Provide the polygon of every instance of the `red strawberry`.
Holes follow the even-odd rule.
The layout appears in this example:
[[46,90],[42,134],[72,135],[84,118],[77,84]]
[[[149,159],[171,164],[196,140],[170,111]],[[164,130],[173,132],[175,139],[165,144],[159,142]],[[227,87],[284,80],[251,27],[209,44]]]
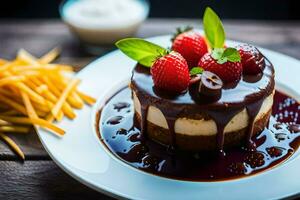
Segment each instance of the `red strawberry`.
[[172,50],[173,50],[180,53],[186,60],[187,61],[189,66],[192,67],[196,67],[200,59],[204,54],[208,52],[208,48],[205,39],[199,33],[192,31],[187,31],[189,32],[184,32],[175,37],[175,38],[172,45]]
[[171,53],[160,58],[155,61],[151,68],[152,79],[153,79],[155,87],[174,92],[178,93],[183,91],[187,89],[189,84],[190,77],[189,72],[188,65],[186,61],[179,53],[175,52],[171,52]]
[[241,60],[243,67],[243,73],[245,74],[249,74],[253,75],[261,73],[264,69],[265,67],[265,61],[264,57],[261,53],[256,47],[247,44],[244,44],[237,46],[237,48],[241,56]]
[[198,64],[198,66],[201,66],[204,70],[213,72],[221,78],[223,82],[227,83],[232,82],[236,82],[240,80],[242,73],[242,67],[241,62],[232,62],[228,61],[222,64],[220,64],[213,58],[212,57],[210,53],[206,53],[200,60]]

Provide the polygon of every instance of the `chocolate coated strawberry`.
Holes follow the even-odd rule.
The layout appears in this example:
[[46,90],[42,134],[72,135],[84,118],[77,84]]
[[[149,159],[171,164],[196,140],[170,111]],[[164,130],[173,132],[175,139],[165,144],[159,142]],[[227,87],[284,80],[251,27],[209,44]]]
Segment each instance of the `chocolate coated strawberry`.
[[175,38],[172,45],[172,50],[173,50],[180,53],[186,60],[187,61],[189,66],[192,67],[196,67],[200,59],[204,54],[208,52],[208,48],[205,40],[203,36],[199,33],[192,31],[188,31],[182,33],[175,37]]
[[238,46],[237,47],[237,48],[241,56],[241,60],[243,68],[243,72],[244,74],[255,75],[260,73],[264,70],[265,66],[265,61],[264,57],[260,51],[255,47],[248,44],[243,44]]
[[198,66],[201,66],[204,70],[212,72],[219,76],[222,80],[223,82],[228,83],[233,82],[237,82],[241,79],[242,71],[242,67],[241,62],[236,62],[226,61],[223,63],[222,64],[215,59],[214,59],[210,53],[206,53],[200,60]]
[[161,89],[173,92],[178,93],[182,92],[187,89],[189,84],[190,78],[189,72],[188,65],[186,61],[179,53],[175,52],[171,52],[171,53],[157,59],[152,66],[151,69],[152,78],[154,83],[154,86]]

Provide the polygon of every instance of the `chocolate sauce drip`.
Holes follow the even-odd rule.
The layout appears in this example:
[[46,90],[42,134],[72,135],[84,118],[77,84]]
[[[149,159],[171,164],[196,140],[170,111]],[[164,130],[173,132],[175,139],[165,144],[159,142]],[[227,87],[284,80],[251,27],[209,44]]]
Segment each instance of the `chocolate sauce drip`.
[[[180,151],[176,151],[170,155],[169,148],[149,139],[144,140],[140,137],[141,133],[139,129],[135,126],[135,116],[129,88],[121,91],[111,98],[100,112],[101,116],[98,121],[97,128],[101,141],[112,153],[127,164],[144,171],[157,175],[176,179],[194,181],[216,181],[232,179],[244,177],[258,173],[272,168],[277,165],[282,164],[289,158],[295,153],[300,143],[300,118],[298,118],[299,108],[299,104],[288,96],[278,92],[274,94],[273,115],[280,121],[276,121],[274,117],[271,117],[269,127],[264,130],[258,135],[253,135],[252,140],[256,145],[256,149],[250,149],[240,146],[226,149],[226,154],[221,158],[213,152],[200,152],[196,153]],[[128,113],[124,110],[120,112],[112,108],[114,104],[125,100],[130,103],[130,112]],[[122,116],[123,118],[118,124],[111,124],[105,123],[115,116]],[[255,111],[259,109],[260,105],[251,105],[248,109],[254,119]],[[295,113],[287,118],[280,118],[281,114],[286,112]],[[177,113],[172,113],[175,115],[184,111],[179,109]],[[165,115],[171,115],[166,111]],[[216,115],[217,120],[220,116]],[[281,108],[284,103],[284,108]]]
[[248,146],[250,149],[254,149],[255,148],[255,144],[251,139],[253,135],[253,132],[255,119],[261,108],[264,99],[262,99],[255,102],[246,106],[246,109],[248,114],[249,120],[248,118],[248,123],[247,138]]
[[179,115],[181,111],[180,107],[172,109],[166,109],[160,104],[155,102],[151,102],[151,99],[146,98],[144,94],[139,92],[137,92],[136,95],[139,100],[141,103],[141,130],[143,137],[145,137],[147,125],[147,120],[146,120],[148,112],[149,107],[150,105],[154,105],[159,109],[161,110],[166,119],[170,134],[170,144],[171,148],[174,148],[176,145],[175,123],[175,122]]
[[147,122],[148,110],[149,104],[143,105],[145,104],[141,105],[141,121],[140,125],[141,131],[141,135],[142,139],[145,139],[146,138],[147,128]]
[[[162,112],[164,116],[167,116],[166,119],[169,131],[170,137],[170,149],[175,149],[176,145],[176,138],[175,127],[175,123],[179,115],[180,112],[181,111],[176,109],[172,110],[165,110],[160,107],[158,107]],[[173,112],[175,111],[176,113]]]
[[175,149],[176,145],[176,137],[175,128],[175,124],[176,118],[172,119],[167,119],[167,122],[170,135],[170,145],[171,149]]
[[221,153],[222,156],[224,154],[223,150],[225,134],[224,130],[226,126],[231,120],[235,115],[241,111],[240,108],[235,108],[237,109],[230,109],[227,111],[226,112],[226,116],[224,116],[224,111],[221,110],[217,111],[206,111],[209,116],[215,121],[217,128],[217,135],[216,139],[217,143],[216,142],[218,151]]

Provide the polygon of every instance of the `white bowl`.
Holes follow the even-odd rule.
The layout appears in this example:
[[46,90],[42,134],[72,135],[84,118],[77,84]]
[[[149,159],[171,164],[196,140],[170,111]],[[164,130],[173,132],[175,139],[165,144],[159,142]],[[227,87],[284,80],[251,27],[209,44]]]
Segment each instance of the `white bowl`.
[[[99,0],[66,0],[61,3],[60,10],[61,18],[68,26],[73,33],[85,44],[97,46],[97,45],[112,44],[120,39],[133,36],[141,24],[147,17],[149,13],[149,4],[147,0],[127,0],[125,5],[123,0],[106,1],[106,2]],[[131,10],[127,15],[124,11],[125,9],[121,7],[114,7],[119,5],[117,4],[128,6],[128,2],[132,2],[132,8],[138,10]],[[114,8],[120,10],[114,10],[110,11],[109,8],[113,9]],[[113,6],[112,2],[116,3]]]

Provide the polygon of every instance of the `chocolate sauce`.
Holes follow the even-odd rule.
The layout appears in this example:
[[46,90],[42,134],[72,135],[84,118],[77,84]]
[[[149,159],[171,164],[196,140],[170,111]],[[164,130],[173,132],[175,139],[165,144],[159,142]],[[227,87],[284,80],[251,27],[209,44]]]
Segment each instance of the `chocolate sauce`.
[[109,118],[106,123],[111,125],[115,125],[120,123],[123,118],[123,116],[114,116],[110,118]]
[[123,102],[119,102],[115,104],[114,105],[114,109],[115,109],[119,112],[124,109],[129,107],[131,105],[129,103]]
[[[249,149],[246,145],[227,149],[223,157],[217,156],[216,151],[195,153],[174,150],[170,155],[170,148],[155,142],[149,139],[144,140],[141,136],[141,132],[135,122],[134,111],[131,95],[131,90],[126,88],[114,96],[110,100],[101,111],[101,114],[98,126],[101,140],[111,153],[129,165],[147,172],[157,175],[176,179],[194,181],[216,181],[232,179],[252,175],[271,168],[287,160],[297,149],[300,143],[300,118],[298,117],[300,105],[293,99],[284,94],[276,91],[273,106],[273,117],[270,118],[269,126],[258,135],[253,136],[251,140],[257,147]],[[247,103],[247,109],[249,114],[256,116],[255,111],[260,107],[259,103]],[[119,102],[124,102],[128,103],[130,112],[126,110],[115,110],[113,105]],[[179,111],[184,111],[184,107],[174,108],[177,112],[170,110],[162,110],[169,116],[174,116],[178,115]],[[113,116],[123,116],[122,120],[115,124],[107,123]],[[224,113],[214,112],[214,119],[224,118]],[[234,115],[237,111],[231,109],[227,114]],[[175,100],[170,97],[171,101],[179,101],[177,96]],[[217,123],[226,124],[226,119],[225,122],[218,121]],[[217,116],[222,114],[223,117]],[[172,121],[172,119],[167,120]]]

